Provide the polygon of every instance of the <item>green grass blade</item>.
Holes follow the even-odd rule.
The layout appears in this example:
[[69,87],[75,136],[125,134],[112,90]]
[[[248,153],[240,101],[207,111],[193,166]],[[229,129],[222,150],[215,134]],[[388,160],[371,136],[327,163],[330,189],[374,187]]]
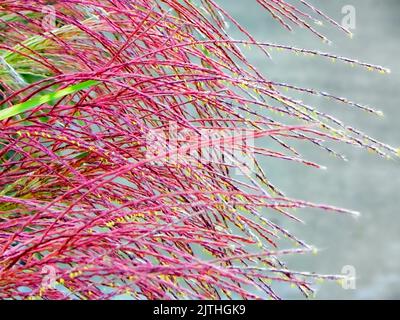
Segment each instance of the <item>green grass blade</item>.
[[28,110],[48,102],[56,100],[77,92],[94,86],[100,83],[94,80],[89,80],[84,82],[73,85],[55,92],[38,97],[35,97],[27,101],[13,106],[0,111],[0,121],[22,113]]

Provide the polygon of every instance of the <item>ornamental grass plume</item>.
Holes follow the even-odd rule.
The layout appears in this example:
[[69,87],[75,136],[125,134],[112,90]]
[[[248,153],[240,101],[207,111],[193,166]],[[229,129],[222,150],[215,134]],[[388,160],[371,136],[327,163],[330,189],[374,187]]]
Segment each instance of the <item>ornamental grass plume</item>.
[[[321,166],[306,159],[292,146],[294,141],[303,141],[338,157],[344,158],[325,143],[331,141],[354,145],[388,158],[397,156],[397,150],[290,96],[290,90],[323,97],[380,116],[382,112],[328,93],[272,81],[258,71],[247,59],[242,49],[249,46],[262,50],[268,60],[272,51],[283,51],[336,60],[351,65],[383,73],[390,72],[385,68],[322,52],[257,41],[214,0],[58,0],[1,0],[0,8],[0,299],[108,299],[117,298],[146,299],[280,299],[277,283],[292,285],[306,296],[313,295],[313,283],[320,278],[342,281],[342,276],[316,274],[291,270],[283,261],[287,255],[308,253],[315,250],[273,220],[277,214],[299,222],[295,209],[310,208],[351,215],[357,212],[289,198],[269,181],[267,171],[258,164],[261,156],[293,161],[317,168]],[[303,0],[290,4],[282,0],[256,0],[248,5],[260,5],[287,29],[299,27],[305,28],[325,42],[329,41],[318,31],[320,18],[346,34],[350,32]],[[233,40],[226,30],[227,23],[239,29],[247,40]]]

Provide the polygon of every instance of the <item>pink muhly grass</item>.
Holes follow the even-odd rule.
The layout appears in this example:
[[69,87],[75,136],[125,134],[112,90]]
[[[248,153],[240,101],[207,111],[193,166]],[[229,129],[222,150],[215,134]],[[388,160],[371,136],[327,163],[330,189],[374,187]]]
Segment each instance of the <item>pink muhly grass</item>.
[[[288,198],[271,183],[257,161],[263,155],[321,168],[318,164],[305,160],[289,143],[296,140],[309,142],[335,156],[344,157],[325,145],[324,141],[336,141],[367,149],[385,157],[397,156],[397,150],[283,93],[284,89],[322,96],[379,116],[382,112],[328,93],[271,81],[261,74],[248,61],[239,47],[252,46],[263,51],[268,58],[273,49],[336,60],[385,73],[389,69],[326,53],[257,41],[226,12],[213,1],[166,0],[36,1],[3,0],[0,5],[0,69],[1,111],[22,103],[31,107],[0,119],[0,299],[108,299],[120,296],[138,299],[173,299],[280,298],[273,286],[278,282],[295,286],[308,297],[313,293],[312,284],[318,279],[343,280],[341,276],[316,274],[289,270],[283,262],[284,255],[310,253],[315,250],[270,219],[278,213],[299,222],[294,209],[313,208],[340,213],[357,214],[352,211]],[[300,0],[297,7],[279,0],[257,0],[259,4],[290,31],[295,26],[305,27],[324,41],[329,41],[313,27],[318,17],[350,34],[347,30],[304,1]],[[252,161],[243,164],[230,153],[231,162],[202,162],[201,151],[223,140],[233,149],[250,155]],[[149,135],[170,139],[168,128],[172,124],[192,137],[188,140],[179,138],[174,145],[156,145],[149,158]],[[198,143],[192,139],[205,130],[247,132],[239,137],[214,137]],[[248,40],[233,40],[224,29],[227,22],[242,30]],[[56,25],[48,30],[43,5],[53,5]],[[53,94],[90,80],[94,81],[86,89],[69,91],[60,97]],[[271,140],[271,147],[259,147],[242,142],[250,138]],[[237,179],[231,173],[236,167],[246,179]],[[50,284],[43,281],[50,269],[53,278]],[[196,158],[186,156],[194,147]],[[172,157],[186,161],[165,161]]]

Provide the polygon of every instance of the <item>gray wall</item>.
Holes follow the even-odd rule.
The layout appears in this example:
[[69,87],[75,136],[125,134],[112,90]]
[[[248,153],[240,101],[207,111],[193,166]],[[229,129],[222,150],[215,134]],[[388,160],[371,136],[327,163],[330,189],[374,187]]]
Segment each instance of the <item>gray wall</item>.
[[[307,242],[324,250],[317,255],[298,256],[287,259],[291,268],[326,273],[340,274],[343,266],[350,265],[355,267],[357,274],[356,290],[345,290],[336,284],[326,283],[319,285],[317,298],[351,298],[400,298],[400,211],[398,206],[400,193],[400,162],[386,160],[362,150],[338,145],[337,150],[343,151],[350,161],[346,163],[334,158],[308,145],[301,145],[305,157],[327,166],[328,170],[323,172],[284,162],[274,161],[264,162],[266,170],[274,183],[286,191],[289,196],[353,209],[361,212],[362,216],[358,219],[312,211],[303,210],[300,214],[307,225],[295,224],[279,217],[280,222]],[[389,76],[316,58],[310,58],[284,53],[274,53],[272,62],[256,51],[249,52],[251,61],[271,79],[306,87],[321,89],[383,110],[386,116],[380,119],[360,111],[322,99],[297,96],[313,106],[330,113],[349,124],[364,131],[370,135],[396,147],[400,146],[400,107],[399,103],[400,79],[400,47],[398,30],[400,26],[400,0],[363,0],[309,1],[340,22],[343,16],[341,10],[344,5],[353,5],[356,10],[356,23],[355,36],[352,40],[326,23],[321,29],[334,43],[330,46],[322,43],[308,32],[298,29],[292,33],[287,32],[252,0],[217,0],[259,40],[326,51],[384,66],[393,70]],[[294,289],[284,288],[284,299],[301,297]],[[232,35],[240,37],[235,30],[231,28]]]

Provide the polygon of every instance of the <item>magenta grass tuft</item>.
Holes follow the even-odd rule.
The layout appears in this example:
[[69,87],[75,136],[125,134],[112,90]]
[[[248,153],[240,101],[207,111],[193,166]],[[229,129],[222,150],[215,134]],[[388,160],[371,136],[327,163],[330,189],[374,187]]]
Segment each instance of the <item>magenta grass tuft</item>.
[[[337,157],[345,158],[324,143],[330,141],[354,145],[387,157],[397,157],[397,151],[333,117],[290,97],[291,90],[324,97],[379,116],[381,112],[332,94],[272,81],[260,73],[247,59],[242,49],[249,46],[263,50],[267,59],[274,50],[303,54],[308,58],[334,59],[347,64],[383,73],[390,71],[382,67],[322,52],[257,41],[213,0],[190,1],[186,0],[61,0],[57,1],[3,0],[0,5],[0,109],[3,115],[0,125],[0,299],[109,299],[119,297],[138,299],[280,299],[277,283],[295,286],[307,296],[313,295],[313,283],[320,278],[342,281],[342,276],[316,274],[291,270],[283,262],[286,255],[311,253],[314,249],[274,222],[274,216],[280,215],[299,222],[295,209],[317,209],[344,214],[357,215],[352,211],[288,198],[271,182],[258,161],[263,157],[276,158],[318,168],[324,168],[302,157],[291,144],[294,140],[309,143]],[[318,19],[323,19],[345,33],[349,32],[317,9],[302,0],[295,6],[284,1],[258,0],[259,4],[286,28],[304,27],[323,41],[329,42],[318,30]],[[239,28],[248,40],[232,40],[225,30],[226,23]],[[78,86],[92,80],[90,87]],[[21,105],[25,108],[10,114]]]

